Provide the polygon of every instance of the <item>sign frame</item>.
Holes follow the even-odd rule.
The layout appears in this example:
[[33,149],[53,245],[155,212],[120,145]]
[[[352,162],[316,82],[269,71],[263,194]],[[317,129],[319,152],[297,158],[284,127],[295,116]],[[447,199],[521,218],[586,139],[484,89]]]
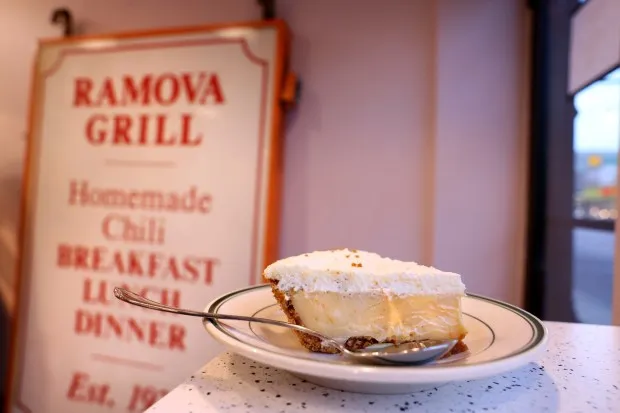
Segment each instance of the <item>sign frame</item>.
[[[262,233],[257,232],[256,236],[261,238],[263,247],[261,252],[262,268],[277,259],[279,241],[281,192],[283,169],[283,120],[286,109],[294,99],[291,80],[295,76],[289,72],[288,61],[290,53],[290,32],[285,22],[279,18],[274,20],[250,21],[121,32],[96,35],[83,35],[61,38],[41,39],[31,69],[31,75],[27,124],[27,139],[24,157],[18,230],[18,252],[16,264],[15,301],[16,305],[10,334],[9,359],[6,393],[6,413],[16,410],[28,413],[32,412],[20,398],[21,379],[19,377],[25,359],[23,345],[27,315],[32,276],[26,256],[31,240],[29,234],[33,211],[37,204],[36,186],[38,173],[41,118],[43,104],[41,87],[44,77],[38,68],[41,54],[44,47],[61,45],[65,46],[78,45],[82,42],[95,41],[112,41],[122,39],[146,39],[152,37],[172,35],[184,35],[230,29],[251,29],[274,28],[277,36],[273,87],[266,115],[270,119],[271,127],[264,139],[268,140],[270,149],[268,159],[263,166],[265,170],[263,184],[266,185],[261,219],[264,224]],[[259,273],[250,280],[250,284],[265,282]]]

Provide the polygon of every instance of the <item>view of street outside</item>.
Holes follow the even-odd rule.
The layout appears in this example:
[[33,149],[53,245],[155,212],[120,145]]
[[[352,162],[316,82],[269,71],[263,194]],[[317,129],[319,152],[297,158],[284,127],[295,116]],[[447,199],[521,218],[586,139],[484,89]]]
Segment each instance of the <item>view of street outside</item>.
[[[614,222],[618,215],[616,205],[617,163],[620,140],[620,69],[617,69],[602,79],[578,93],[575,97],[575,105],[577,113],[574,123],[574,195],[573,214],[575,219]],[[612,289],[614,237],[613,231],[587,228],[574,228],[573,233],[573,303],[578,320],[586,323],[611,324],[611,293]]]

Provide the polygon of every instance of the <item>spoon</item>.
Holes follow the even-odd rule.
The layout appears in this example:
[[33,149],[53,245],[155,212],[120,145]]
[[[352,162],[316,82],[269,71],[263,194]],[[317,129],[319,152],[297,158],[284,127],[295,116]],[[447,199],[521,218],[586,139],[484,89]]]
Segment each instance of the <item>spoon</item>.
[[178,314],[200,317],[204,319],[213,319],[234,320],[261,323],[293,329],[320,338],[324,345],[330,345],[339,350],[341,354],[352,359],[369,364],[417,365],[426,364],[439,358],[451,350],[458,340],[428,340],[413,342],[407,342],[399,344],[384,343],[372,345],[360,350],[349,350],[342,344],[334,339],[306,327],[278,320],[245,316],[201,312],[169,306],[147,299],[135,293],[120,287],[114,287],[114,294],[116,298],[127,303],[149,309]]

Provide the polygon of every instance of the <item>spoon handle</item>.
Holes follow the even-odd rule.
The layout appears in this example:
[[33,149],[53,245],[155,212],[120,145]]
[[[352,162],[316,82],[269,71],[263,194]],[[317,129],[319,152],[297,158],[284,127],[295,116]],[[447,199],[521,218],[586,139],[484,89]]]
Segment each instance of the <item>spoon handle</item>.
[[317,337],[324,341],[333,345],[342,351],[343,347],[338,342],[315,331],[308,328],[287,322],[270,319],[253,317],[247,316],[209,313],[185,309],[169,306],[150,300],[135,293],[120,287],[114,287],[114,294],[116,298],[127,303],[149,309],[170,313],[213,319],[233,320],[253,322],[273,325],[297,330]]

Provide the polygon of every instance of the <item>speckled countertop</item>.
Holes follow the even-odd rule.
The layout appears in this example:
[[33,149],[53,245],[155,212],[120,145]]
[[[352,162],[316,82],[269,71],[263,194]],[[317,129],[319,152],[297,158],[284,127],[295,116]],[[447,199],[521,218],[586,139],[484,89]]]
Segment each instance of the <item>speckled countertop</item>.
[[547,412],[570,413],[609,412],[620,413],[620,327],[546,322],[551,337],[547,352],[539,362],[530,364],[510,373],[485,379],[445,385],[433,390],[406,395],[369,395],[344,392],[320,387],[278,370],[254,362],[237,355],[224,353],[207,364],[148,410],[149,413],[264,412],[285,412],[308,411],[325,413],[338,411],[361,412],[407,411],[419,413],[466,412],[507,412],[524,413]]

